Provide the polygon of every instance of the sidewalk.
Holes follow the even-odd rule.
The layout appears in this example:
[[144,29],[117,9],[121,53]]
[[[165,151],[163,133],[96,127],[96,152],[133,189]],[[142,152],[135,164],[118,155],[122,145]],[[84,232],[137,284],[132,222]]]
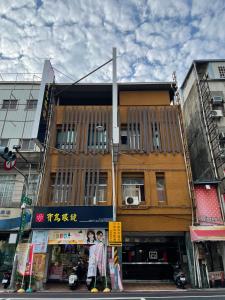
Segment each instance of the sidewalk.
[[[124,290],[124,292],[138,292],[159,291],[175,291],[180,289],[177,289],[174,283],[151,283],[153,282],[145,283],[130,282],[126,282],[123,284]],[[74,293],[74,291],[70,290],[70,289],[66,283],[48,283],[45,288],[42,292],[59,292],[70,293]],[[81,285],[78,289],[75,290],[78,292],[88,292],[88,291],[85,285]],[[0,289],[0,293],[3,293],[8,291],[1,288]]]

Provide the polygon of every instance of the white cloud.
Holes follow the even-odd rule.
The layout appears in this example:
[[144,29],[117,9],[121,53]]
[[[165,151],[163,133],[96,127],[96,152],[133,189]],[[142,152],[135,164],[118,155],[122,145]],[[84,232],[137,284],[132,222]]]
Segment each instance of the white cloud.
[[[50,58],[54,67],[70,75],[76,80],[111,58],[112,47],[116,46],[118,50],[118,78],[122,81],[136,81],[171,80],[172,71],[177,70],[179,82],[183,80],[192,60],[202,58],[225,58],[225,1],[219,0],[111,0],[104,1],[100,0],[54,0],[42,1],[42,5],[37,10],[36,1],[32,0],[0,0],[0,25],[1,31],[0,44],[1,72],[17,71],[22,72],[41,72],[44,59]],[[111,81],[111,65],[108,65],[85,80],[88,81]],[[59,80],[70,80],[56,72]]]

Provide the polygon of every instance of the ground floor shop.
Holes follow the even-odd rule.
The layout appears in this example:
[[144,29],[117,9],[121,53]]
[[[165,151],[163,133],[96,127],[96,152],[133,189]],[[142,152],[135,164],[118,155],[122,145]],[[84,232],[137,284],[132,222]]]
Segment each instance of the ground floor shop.
[[73,206],[69,207],[39,207],[35,208],[32,222],[33,232],[32,243],[34,246],[34,260],[33,264],[35,277],[38,279],[37,281],[45,283],[63,283],[68,286],[70,276],[73,271],[73,268],[79,265],[79,274],[76,274],[80,284],[85,284],[88,278],[95,278],[96,284],[99,279],[104,278],[104,282],[109,282],[109,265],[112,253],[111,247],[108,247],[108,223],[112,218],[112,207],[78,207]]
[[218,287],[225,287],[225,278],[224,274],[225,268],[225,226],[193,226],[190,228],[193,245],[196,285],[201,288]]
[[0,279],[1,281],[4,272],[12,271],[11,270],[13,265],[13,261],[15,253],[15,242],[14,235],[16,235],[17,234],[6,232],[0,232]]
[[150,233],[124,233],[124,239],[122,251],[122,271],[124,280],[142,280],[169,281],[173,280],[174,267],[178,262],[184,271],[188,273],[188,265],[184,233],[174,233],[176,234],[162,233],[158,234],[148,232]]

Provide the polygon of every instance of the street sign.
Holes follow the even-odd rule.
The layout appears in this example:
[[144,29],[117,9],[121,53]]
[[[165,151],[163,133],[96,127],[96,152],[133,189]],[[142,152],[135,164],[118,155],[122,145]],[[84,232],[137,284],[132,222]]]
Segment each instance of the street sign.
[[4,161],[4,169],[7,170],[11,170],[16,164],[16,158],[15,160],[9,161]]
[[122,224],[121,222],[117,222],[111,221],[113,222],[109,222],[109,246],[122,246]]
[[21,199],[21,203],[26,203],[24,204],[31,205],[32,203],[32,199],[24,195],[22,195]]

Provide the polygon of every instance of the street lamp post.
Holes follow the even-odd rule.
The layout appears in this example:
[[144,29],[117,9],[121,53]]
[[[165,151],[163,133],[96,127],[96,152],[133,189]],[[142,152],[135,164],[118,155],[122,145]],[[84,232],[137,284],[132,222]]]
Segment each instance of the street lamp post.
[[[25,219],[26,217],[24,213],[25,211],[26,205],[27,203],[23,201],[23,197],[22,195],[21,202],[21,209],[20,224],[17,236],[15,247],[15,252],[13,264],[12,272],[9,289],[14,291],[15,289],[15,283],[16,273],[18,261],[18,256],[16,252],[17,247],[20,242],[25,225],[26,219]],[[22,173],[18,168],[14,167],[24,178],[25,188],[25,198],[27,198],[28,190],[28,180],[27,176]]]

